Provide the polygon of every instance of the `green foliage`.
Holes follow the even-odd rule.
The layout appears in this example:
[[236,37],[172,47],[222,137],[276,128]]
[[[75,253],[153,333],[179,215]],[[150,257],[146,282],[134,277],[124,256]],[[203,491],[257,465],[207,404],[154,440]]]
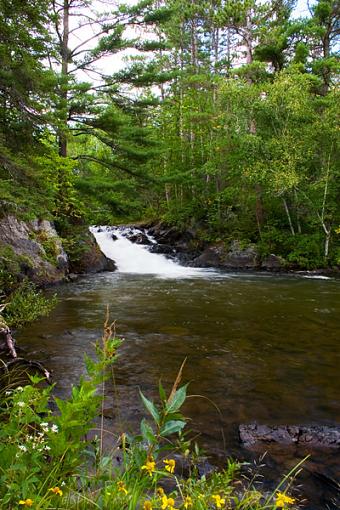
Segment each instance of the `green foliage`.
[[287,255],[287,260],[294,265],[295,263],[297,267],[305,267],[309,269],[314,269],[322,266],[324,262],[324,257],[321,232],[318,234],[307,234],[298,236],[294,236],[294,239],[291,239],[291,249]]
[[26,323],[34,321],[39,317],[48,315],[57,303],[57,298],[54,296],[50,298],[46,298],[43,293],[43,292],[37,289],[34,284],[25,279],[9,296],[7,299],[7,303],[3,315],[5,320],[9,327],[21,327]]
[[0,295],[7,295],[13,290],[20,281],[27,270],[32,267],[32,262],[27,256],[16,255],[11,247],[7,245],[0,245]]
[[[50,2],[40,0],[31,5],[12,0],[0,3],[0,94],[3,99],[0,106],[0,215],[13,214],[22,218],[53,218],[62,232],[80,224],[132,222],[149,215],[180,227],[198,225],[206,238],[249,239],[265,251],[266,233],[275,228],[288,242],[277,243],[278,255],[289,255],[291,263],[305,266],[336,264],[338,245],[337,237],[330,234],[340,220],[339,197],[338,109],[336,41],[339,19],[336,0],[317,0],[307,19],[292,19],[292,2],[188,2],[181,0],[168,0],[162,4],[147,0],[132,6],[122,5],[109,15],[95,13],[91,0],[79,3],[93,15],[94,25],[100,34],[96,47],[86,51],[81,38],[74,49],[59,39],[67,12],[62,9],[50,16]],[[98,60],[132,46],[140,52],[126,59],[124,68],[113,76],[105,76],[93,67]],[[142,26],[153,33],[150,40],[124,40],[124,28],[130,24]],[[76,71],[97,72],[98,84],[77,80]],[[290,235],[307,236],[314,229],[320,248],[298,236],[291,244]],[[46,68],[48,62],[62,62],[62,73]],[[53,245],[50,241],[45,250],[50,261],[54,256]],[[76,8],[72,3],[68,16],[77,17]],[[70,252],[76,254],[76,241],[70,240]]]
[[261,240],[258,244],[259,252],[263,258],[273,253],[279,253],[286,259],[290,267],[295,268],[303,267],[307,269],[313,269],[324,266],[324,258],[322,238],[322,233],[315,233],[290,235],[286,232],[282,232],[280,228],[271,227],[262,232]]
[[186,398],[186,393],[187,385],[180,387],[178,390],[176,384],[173,388],[167,400],[163,387],[160,382],[159,390],[161,406],[158,409],[155,404],[144,396],[142,392],[140,393],[143,404],[152,418],[154,423],[154,428],[144,419],[141,424],[141,431],[143,439],[148,446],[148,457],[153,456],[156,458],[162,449],[162,440],[174,434],[180,433],[186,424],[185,418],[179,411]]

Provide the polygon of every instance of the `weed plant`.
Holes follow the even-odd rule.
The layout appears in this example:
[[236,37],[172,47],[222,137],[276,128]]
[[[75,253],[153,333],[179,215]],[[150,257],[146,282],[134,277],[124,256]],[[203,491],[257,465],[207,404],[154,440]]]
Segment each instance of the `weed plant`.
[[[181,408],[187,397],[187,385],[180,385],[183,365],[168,396],[160,383],[158,406],[141,393],[141,398],[150,418],[141,420],[140,434],[133,436],[121,434],[114,438],[111,452],[104,451],[103,444],[104,425],[103,414],[103,403],[106,381],[113,373],[113,366],[117,358],[117,349],[122,341],[115,336],[114,325],[107,318],[102,339],[96,343],[96,359],[86,358],[87,375],[72,390],[71,396],[64,400],[54,397],[52,393],[53,387],[41,388],[42,379],[35,375],[30,377],[30,384],[23,387],[10,388],[3,392],[0,403],[0,509],[9,510],[23,508],[41,509],[160,510],[212,510],[217,509],[268,510],[296,508],[296,500],[288,494],[292,479],[298,470],[300,464],[286,477],[272,494],[264,494],[255,488],[253,482],[241,482],[239,463],[229,460],[224,470],[208,476],[200,476],[195,468],[195,451],[191,451],[190,443],[184,440],[183,430],[186,424]],[[93,442],[88,435],[99,415],[100,419],[99,435]],[[189,466],[189,473],[186,477],[182,476],[179,464],[184,462]],[[53,413],[50,407],[57,407]]]

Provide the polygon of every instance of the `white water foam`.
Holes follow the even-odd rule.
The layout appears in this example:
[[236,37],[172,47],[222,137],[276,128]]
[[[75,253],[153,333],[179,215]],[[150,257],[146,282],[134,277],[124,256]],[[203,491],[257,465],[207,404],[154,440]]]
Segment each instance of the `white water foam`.
[[300,275],[304,278],[311,279],[328,280],[332,279],[331,277],[320,275]]
[[[119,272],[124,273],[151,274],[166,277],[183,278],[197,276],[202,276],[209,272],[203,269],[187,267],[182,266],[160,254],[151,253],[148,249],[146,245],[137,244],[132,242],[124,236],[129,233],[137,234],[142,232],[136,229],[119,228],[104,226],[89,228],[95,238],[102,252],[109,258],[115,261]],[[152,237],[143,233],[151,243],[155,244],[156,242]],[[113,234],[116,239],[112,238]]]

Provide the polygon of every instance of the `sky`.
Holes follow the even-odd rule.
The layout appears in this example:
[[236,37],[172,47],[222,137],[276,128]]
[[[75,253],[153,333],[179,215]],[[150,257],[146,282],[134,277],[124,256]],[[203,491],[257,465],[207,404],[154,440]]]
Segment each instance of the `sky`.
[[[124,66],[125,60],[128,56],[137,55],[139,52],[133,49],[129,49],[115,55],[101,59],[96,66],[97,70],[106,74],[110,75],[121,70]],[[110,5],[114,6],[121,3],[132,5],[137,3],[137,0],[93,0],[92,5],[94,9],[100,13],[109,10]],[[73,36],[70,40],[70,46],[73,47],[81,41],[89,38],[93,35],[93,31],[89,30],[88,27],[75,32]],[[294,11],[293,17],[305,17],[309,15],[307,0],[298,0],[296,7]],[[99,76],[94,73],[82,72],[77,72],[77,78],[81,81],[90,81],[94,83],[99,82],[100,80]],[[131,38],[138,37],[143,37],[143,34],[137,33],[130,29],[126,32],[126,36]],[[89,42],[87,48],[89,49],[95,47],[96,41],[94,40]],[[77,19],[73,18],[73,23],[75,23]],[[310,4],[314,2],[311,0]],[[74,26],[70,28],[75,28],[75,24]]]

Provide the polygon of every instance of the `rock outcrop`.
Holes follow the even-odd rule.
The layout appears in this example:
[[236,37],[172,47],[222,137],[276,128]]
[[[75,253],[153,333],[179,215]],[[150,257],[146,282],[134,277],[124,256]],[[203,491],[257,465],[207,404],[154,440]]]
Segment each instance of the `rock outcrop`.
[[154,225],[145,225],[144,227],[149,235],[153,236],[157,243],[150,246],[150,251],[154,253],[159,253],[178,260],[183,264],[192,265],[191,263],[200,253],[202,249],[202,243],[198,241],[196,233],[189,229],[182,231],[174,227],[169,227],[161,223]]
[[52,223],[46,220],[22,221],[13,216],[6,216],[0,220],[0,247],[11,249],[20,262],[20,270],[22,277],[26,276],[39,285],[51,284],[59,282],[65,278],[68,270],[68,258],[64,250],[60,239]]
[[161,253],[173,258],[177,258],[180,262],[190,266],[208,268],[208,267],[217,268],[228,270],[260,270],[272,272],[286,270],[286,261],[281,257],[271,254],[265,257],[261,257],[256,245],[250,243],[246,245],[237,240],[235,240],[228,244],[222,241],[209,244],[205,243],[199,239],[198,231],[194,229],[189,229],[182,231],[174,227],[169,227],[161,223],[154,225],[143,225],[148,234],[153,235],[158,244],[156,245],[151,245],[150,250],[155,253]]
[[58,283],[68,278],[69,273],[94,273],[104,271],[114,271],[116,267],[114,262],[106,257],[100,250],[95,239],[86,226],[80,228],[75,235],[63,241],[59,236],[52,222],[45,220],[22,221],[11,214],[0,219],[0,268],[9,273],[13,274],[14,281],[19,282],[25,278],[29,279],[39,286],[43,286]]
[[229,247],[228,247],[222,242],[207,247],[200,256],[194,259],[193,265],[197,267],[216,267],[226,269],[259,269],[260,263],[258,253],[253,245],[242,247],[238,241],[233,241]]
[[72,273],[82,274],[87,273],[96,273],[106,271],[116,271],[116,265],[114,261],[106,257],[101,251],[92,233],[87,228],[83,228],[73,239],[73,243],[76,247],[76,249],[71,250],[69,265],[70,271]]

